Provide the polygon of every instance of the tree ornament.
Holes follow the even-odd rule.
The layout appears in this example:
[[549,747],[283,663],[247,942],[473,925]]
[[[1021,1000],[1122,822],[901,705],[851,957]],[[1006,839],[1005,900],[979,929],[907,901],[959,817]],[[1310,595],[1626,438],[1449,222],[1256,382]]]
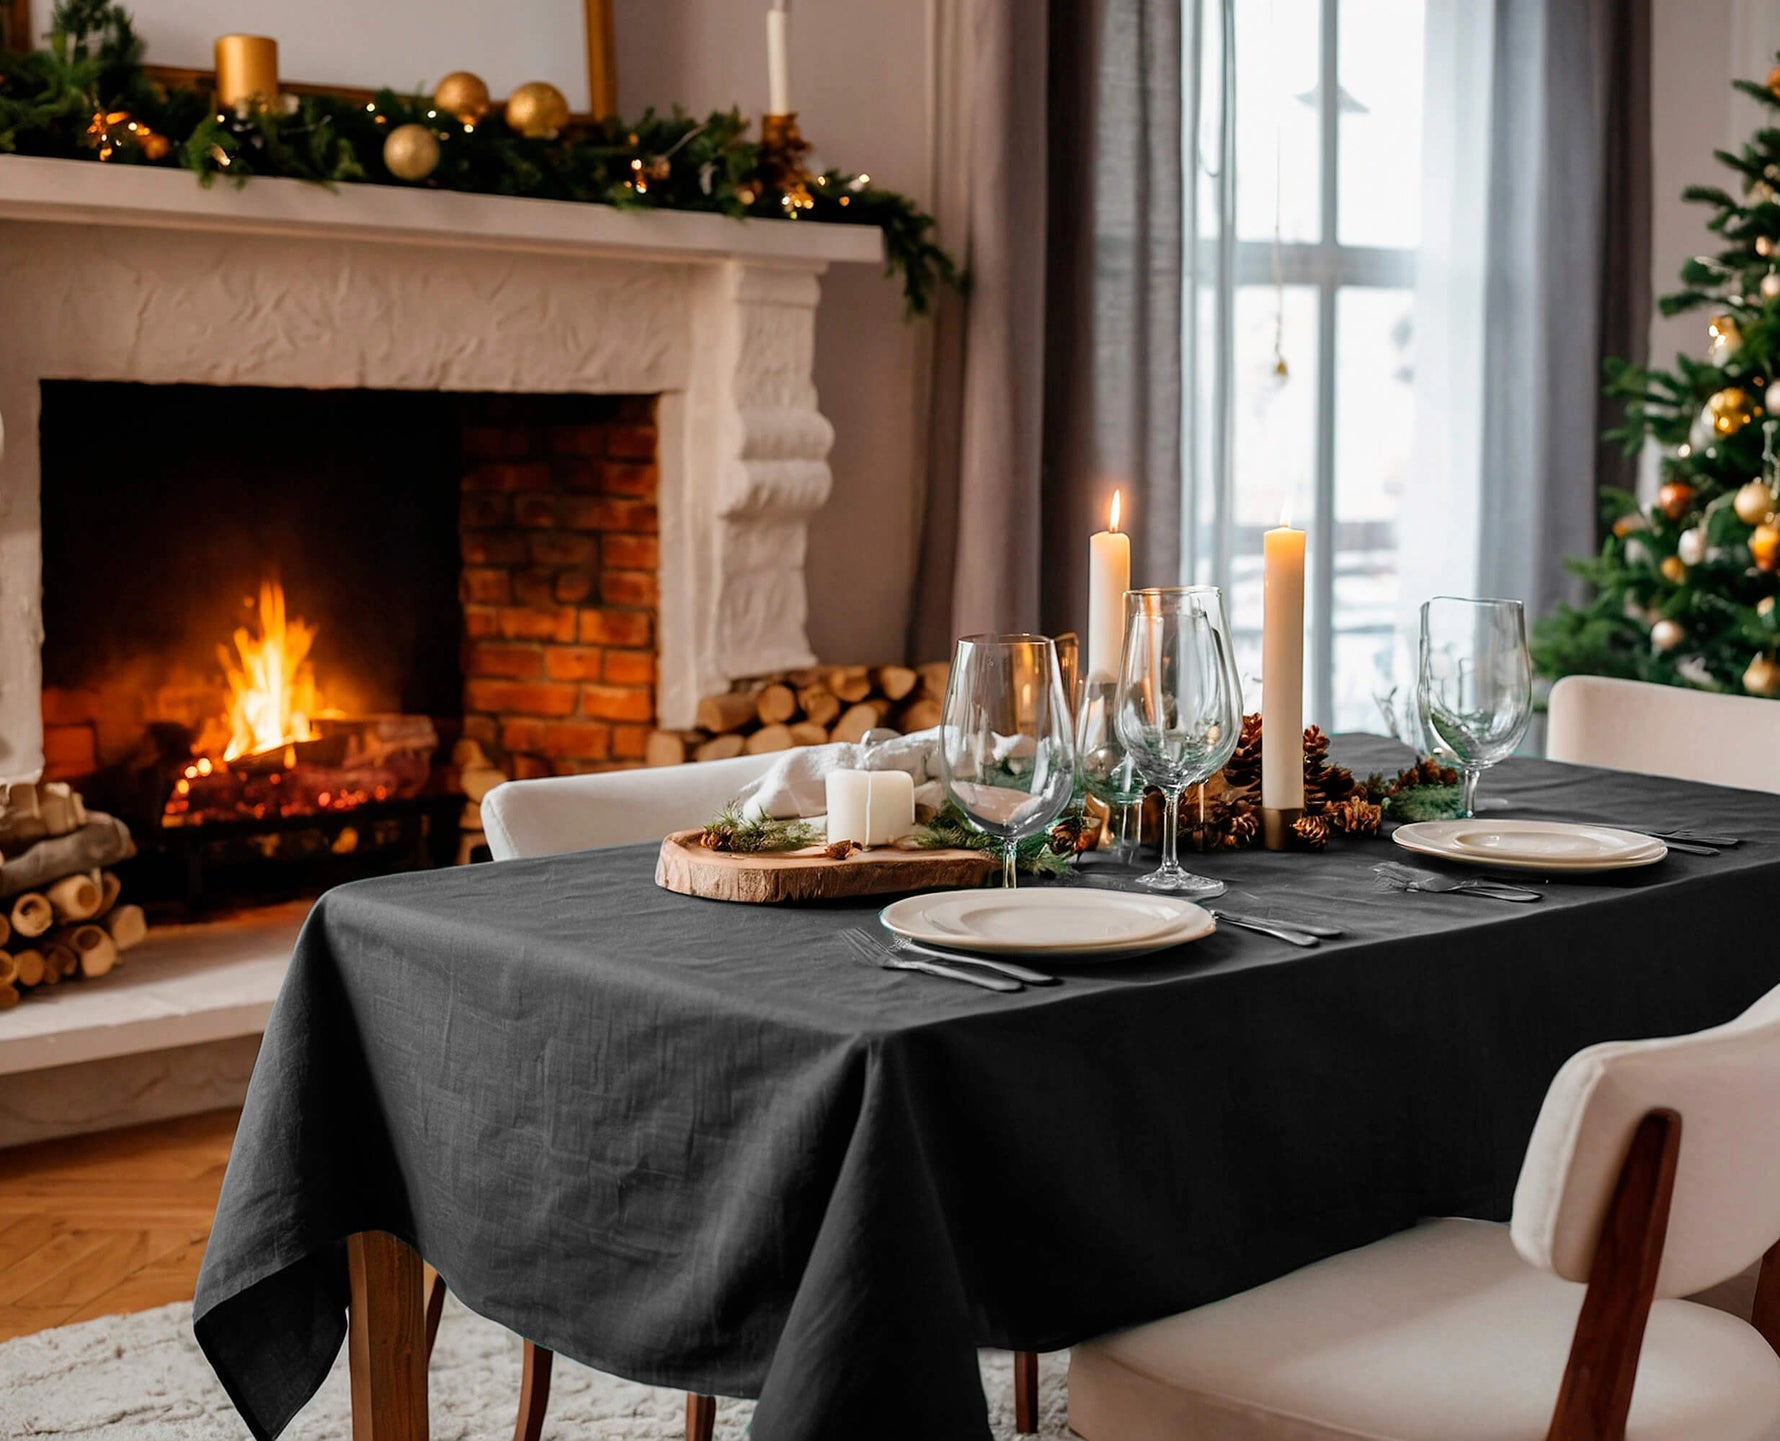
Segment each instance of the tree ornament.
[[1776,596],[1771,595],[1761,598],[1756,607],[1758,615],[1765,619],[1772,615],[1776,607]]
[[1777,65],[1769,71],[1765,83],[1766,87],[1776,98],[1780,98],[1780,65]]
[[1764,180],[1757,180],[1747,187],[1746,196],[1750,204],[1758,205],[1773,203],[1776,198],[1776,191]]
[[1651,628],[1650,637],[1653,647],[1660,652],[1667,652],[1679,646],[1685,639],[1685,631],[1679,623],[1671,619],[1665,618],[1657,621]]
[[1775,498],[1767,483],[1759,479],[1752,479],[1738,489],[1733,498],[1733,509],[1738,518],[1748,525],[1758,525],[1769,517],[1775,510]]
[[1659,569],[1664,578],[1674,584],[1680,584],[1686,577],[1687,566],[1678,556],[1672,555],[1663,558]]
[[1740,328],[1735,318],[1727,313],[1713,316],[1708,325],[1709,339],[1706,358],[1715,366],[1722,366],[1741,349],[1743,339]]
[[509,128],[529,139],[554,139],[569,122],[570,112],[568,102],[561,92],[547,82],[536,81],[524,84],[515,89],[506,104],[504,118]]
[[1764,235],[1757,237],[1754,243],[1754,247],[1758,255],[1764,258],[1772,257],[1776,251],[1776,241],[1771,237]]
[[1707,545],[1706,531],[1702,525],[1683,532],[1678,541],[1678,559],[1682,566],[1690,567],[1700,565],[1705,557]]
[[1695,494],[1694,487],[1686,481],[1676,480],[1663,484],[1658,491],[1657,506],[1670,521],[1678,521],[1685,517],[1692,506]]
[[1612,529],[1614,535],[1623,539],[1648,528],[1645,519],[1641,513],[1630,511],[1615,520]]
[[479,122],[491,109],[491,96],[486,83],[472,72],[460,71],[449,74],[439,82],[433,93],[434,107],[453,115],[466,127]]
[[1771,521],[1765,521],[1755,527],[1748,542],[1748,547],[1755,564],[1761,570],[1771,572],[1780,566],[1780,526]]
[[1770,414],[1774,414],[1776,406],[1780,404],[1780,381],[1776,381],[1768,387],[1764,398],[1766,407]]
[[404,181],[417,182],[428,178],[438,166],[441,156],[441,145],[434,133],[426,126],[416,123],[409,123],[397,127],[387,135],[383,148],[384,163],[392,175]]
[[1714,433],[1721,437],[1733,435],[1751,421],[1760,410],[1749,395],[1741,386],[1731,386],[1717,392],[1708,398],[1703,412]]
[[1760,282],[1760,292],[1763,298],[1769,300],[1780,298],[1780,271],[1771,270],[1767,274],[1763,275]]
[[1769,698],[1780,698],[1780,665],[1772,656],[1757,654],[1744,673],[1742,679],[1744,689],[1751,695]]

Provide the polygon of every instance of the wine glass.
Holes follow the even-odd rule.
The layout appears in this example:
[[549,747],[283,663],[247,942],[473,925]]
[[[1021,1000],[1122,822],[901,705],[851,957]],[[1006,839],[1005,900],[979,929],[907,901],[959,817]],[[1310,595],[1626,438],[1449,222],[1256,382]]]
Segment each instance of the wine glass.
[[1179,803],[1184,790],[1209,778],[1223,767],[1236,749],[1241,730],[1241,688],[1219,589],[1209,586],[1149,589],[1126,592],[1126,628],[1117,705],[1117,732],[1142,775],[1165,792],[1162,867],[1141,882],[1155,889],[1199,898],[1223,894],[1225,883],[1186,872],[1177,859]]
[[1083,681],[1076,719],[1076,754],[1078,771],[1088,792],[1109,808],[1120,860],[1128,859],[1137,846],[1141,802],[1146,785],[1116,728],[1118,681],[1092,677]]
[[1463,777],[1461,817],[1475,817],[1477,785],[1482,771],[1513,753],[1528,729],[1532,706],[1531,670],[1521,603],[1513,600],[1460,598],[1440,596],[1422,604],[1417,702],[1427,732],[1439,752],[1456,760]]
[[1074,760],[1069,711],[1063,692],[1056,648],[1050,639],[1036,634],[974,635],[957,642],[940,725],[941,776],[946,792],[974,826],[1002,841],[1004,886],[1014,888],[1016,853],[1019,842],[1049,827],[1074,797]]

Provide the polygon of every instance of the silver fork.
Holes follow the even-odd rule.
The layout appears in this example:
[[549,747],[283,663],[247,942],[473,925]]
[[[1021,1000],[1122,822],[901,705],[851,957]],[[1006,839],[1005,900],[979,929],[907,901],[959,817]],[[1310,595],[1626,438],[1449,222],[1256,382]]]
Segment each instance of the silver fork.
[[858,928],[841,931],[841,938],[857,960],[886,969],[916,971],[969,984],[995,992],[1017,992],[1024,989],[1022,983],[1009,977],[968,970],[936,961],[900,954]]
[[900,953],[922,956],[948,963],[981,967],[1029,985],[1049,985],[1060,984],[1060,978],[1010,961],[986,956],[949,950],[924,944],[902,935],[876,938],[883,944]]
[[1460,893],[1513,902],[1534,902],[1544,899],[1541,892],[1507,883],[1477,878],[1458,878],[1393,862],[1384,862],[1373,866],[1373,871],[1388,883],[1404,890],[1437,893]]

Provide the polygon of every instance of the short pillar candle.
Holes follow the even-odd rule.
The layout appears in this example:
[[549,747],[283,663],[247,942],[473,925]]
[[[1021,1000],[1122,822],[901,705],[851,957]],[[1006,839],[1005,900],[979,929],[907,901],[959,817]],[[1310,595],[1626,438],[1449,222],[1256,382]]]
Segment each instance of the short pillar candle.
[[231,33],[215,41],[216,103],[222,109],[231,110],[255,98],[269,105],[279,95],[277,40],[267,37]]

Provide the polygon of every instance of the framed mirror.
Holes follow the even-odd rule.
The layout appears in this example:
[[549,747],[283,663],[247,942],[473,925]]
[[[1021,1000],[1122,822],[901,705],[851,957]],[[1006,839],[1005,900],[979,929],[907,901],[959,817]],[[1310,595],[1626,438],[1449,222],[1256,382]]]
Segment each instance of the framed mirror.
[[[365,99],[383,85],[403,93],[428,92],[444,74],[466,69],[482,77],[497,98],[529,80],[546,80],[561,90],[577,115],[604,118],[617,110],[612,0],[525,0],[499,7],[423,4],[413,0],[391,0],[372,6],[357,0],[315,0],[295,9],[283,0],[132,0],[130,12],[146,48],[150,72],[170,83],[206,85],[213,81],[213,48],[216,37],[233,32],[266,35],[278,39],[280,88],[295,93],[326,93]],[[0,0],[4,13],[0,39],[14,50],[41,46],[51,0]],[[585,65],[572,65],[570,56],[585,56]]]

